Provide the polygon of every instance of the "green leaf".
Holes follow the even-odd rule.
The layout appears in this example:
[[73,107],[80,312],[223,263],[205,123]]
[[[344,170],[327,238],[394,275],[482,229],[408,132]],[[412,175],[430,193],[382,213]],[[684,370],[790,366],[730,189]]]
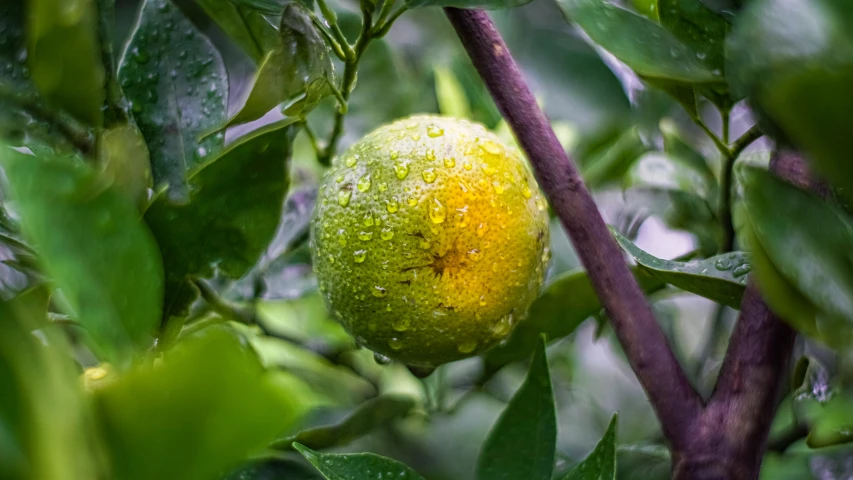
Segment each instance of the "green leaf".
[[695,170],[701,173],[708,184],[716,188],[716,179],[714,171],[710,167],[707,159],[689,143],[682,137],[675,122],[669,120],[661,121],[660,127],[664,143],[664,150],[667,154],[677,158],[689,165]]
[[334,68],[329,55],[328,46],[312,21],[308,10],[299,3],[289,3],[285,9],[282,17],[280,31],[280,42],[275,50],[270,51],[263,60],[255,77],[254,83],[242,108],[225,126],[237,125],[258,119],[277,106],[287,101],[285,111],[288,115],[297,116],[306,113],[314,108],[318,102],[330,94],[332,90],[330,83],[334,81]]
[[480,480],[514,480],[518,479],[537,480],[550,480],[553,473],[557,433],[555,404],[548,364],[545,352],[545,339],[540,337],[537,347],[532,358],[527,378],[502,413],[488,435],[478,460],[476,478]]
[[[230,1],[222,0],[195,0],[202,8],[233,41],[243,49],[256,63],[260,63],[265,57],[268,52],[278,47],[278,30],[257,10],[249,7],[236,5]],[[283,6],[275,13],[281,13]]]
[[276,442],[276,448],[293,448],[295,443],[314,449],[321,449],[345,445],[377,428],[389,423],[393,420],[407,415],[416,403],[411,397],[394,394],[387,394],[366,401],[341,422],[333,425],[313,428],[301,431],[295,436]]
[[616,440],[617,432],[618,414],[614,414],[604,435],[593,450],[587,457],[564,476],[560,480],[616,480]]
[[529,3],[533,0],[405,0],[406,7],[410,9],[428,7],[450,7],[470,9],[480,8],[489,10],[506,9],[518,7]]
[[120,124],[102,132],[98,142],[98,159],[104,179],[112,182],[115,187],[123,192],[140,206],[146,205],[148,200],[148,189],[151,185],[151,168],[149,152],[145,140],[137,127],[132,124]]
[[105,99],[104,81],[105,77],[97,31],[98,20],[95,0],[29,0],[27,34],[28,38],[27,61],[32,79],[39,90],[49,102],[65,110],[89,125],[100,126],[103,121],[102,105]]
[[282,372],[264,372],[253,353],[242,344],[236,336],[222,328],[211,328],[180,343],[152,365],[145,363],[94,392],[94,401],[113,468],[112,478],[131,480],[147,480],[157,478],[179,478],[183,480],[206,480],[217,477],[223,470],[235,467],[250,455],[259,453],[278,435],[285,431],[304,411],[304,406],[289,390],[300,383]]
[[[286,5],[292,1],[290,0],[230,0],[232,3],[256,10],[267,15],[281,15]],[[314,6],[313,0],[296,0],[310,10],[313,10]]]
[[725,66],[725,41],[730,25],[723,17],[706,6],[702,0],[657,0],[657,9],[660,23],[676,37],[695,52],[698,60],[712,70],[723,71]]
[[94,454],[96,450],[95,437],[91,427],[91,416],[80,388],[75,365],[71,360],[71,353],[61,333],[54,329],[42,329],[38,338],[30,332],[39,326],[32,313],[40,311],[42,316],[46,316],[47,304],[40,301],[33,305],[19,297],[8,302],[0,301],[0,410],[0,478],[12,480],[43,479],[70,480],[85,480],[95,478],[106,478],[98,470]]
[[91,337],[94,349],[110,361],[125,362],[134,348],[141,349],[149,347],[159,322],[163,291],[163,271],[156,245],[150,233],[140,221],[138,211],[124,193],[104,183],[90,167],[69,158],[32,157],[3,148],[0,155],[25,232],[36,248],[45,270],[61,291],[73,311],[69,312],[84,326]]
[[659,25],[641,16],[603,0],[558,0],[558,4],[567,16],[581,27],[593,41],[611,53],[643,77],[667,79],[689,83],[719,83],[723,81],[720,73],[708,68],[698,59],[697,52],[677,39],[674,35]]
[[700,114],[696,89],[693,85],[684,83],[679,81],[673,81],[666,79],[647,77],[641,77],[644,83],[662,91],[678,102],[692,118],[699,118]]
[[460,82],[451,69],[443,67],[437,66],[433,69],[435,80],[436,95],[439,106],[439,112],[444,115],[460,118],[468,119],[472,118],[470,106],[467,96]]
[[650,152],[645,154],[636,161],[626,173],[623,178],[623,188],[646,188],[670,191],[682,191],[696,195],[706,199],[713,198],[711,189],[714,185],[709,185],[703,172],[695,170],[692,164],[677,157],[671,156],[662,152]]
[[583,154],[581,169],[582,174],[587,185],[594,189],[605,185],[611,182],[619,180],[630,167],[647,149],[643,144],[637,128],[630,128],[607,140],[605,144]]
[[137,25],[121,61],[119,77],[125,93],[132,105],[132,112],[150,150],[153,177],[156,188],[167,184],[169,197],[176,201],[186,201],[189,194],[187,183],[187,171],[219,152],[223,146],[223,136],[219,134],[201,140],[202,135],[222,125],[226,117],[228,83],[223,61],[215,47],[205,38],[170,0],[145,0],[141,8]]
[[187,305],[173,304],[179,296],[184,282],[190,275],[207,277],[212,275],[214,266],[222,273],[233,278],[239,278],[252,267],[266,248],[276,231],[288,185],[288,169],[293,131],[288,122],[280,122],[253,132],[246,137],[237,141],[219,155],[191,172],[189,181],[193,191],[188,204],[173,204],[164,194],[157,197],[144,216],[160,246],[166,273],[166,315],[173,314]]
[[730,58],[728,69],[733,87],[746,95],[751,95],[759,113],[770,117],[787,138],[808,152],[813,166],[827,180],[846,191],[853,191],[853,170],[850,166],[849,153],[853,148],[853,138],[846,127],[850,122],[853,109],[853,97],[849,93],[849,85],[853,84],[853,11],[849,2],[832,0],[756,0],[751,3],[740,16],[731,35],[728,48]]
[[751,266],[749,257],[744,252],[733,252],[698,261],[682,262],[660,259],[649,254],[621,235],[614,230],[612,233],[622,248],[649,274],[673,286],[736,309],[739,308]]
[[[27,48],[24,29],[25,17],[24,0],[4,0],[0,7],[0,63],[3,67],[0,71],[0,87],[18,91],[32,90],[31,76],[26,64]],[[1,95],[4,90],[0,90]]]
[[[484,358],[486,375],[490,375],[509,363],[527,358],[532,354],[539,342],[540,336],[544,334],[548,342],[570,335],[586,319],[601,312],[602,307],[585,271],[575,270],[563,274],[553,280],[534,302],[529,309],[527,317],[520,321],[504,344],[496,346],[484,354]],[[643,272],[635,271],[635,275],[642,289],[647,293],[659,290],[665,286],[664,282]]]
[[380,477],[407,480],[423,480],[422,476],[407,466],[398,461],[370,453],[352,454],[323,454],[312,450],[296,442],[293,446],[328,480],[372,480]]
[[[822,332],[825,339],[837,344],[851,334],[850,325],[853,320],[853,258],[850,254],[850,246],[853,242],[853,225],[843,213],[822,200],[776,177],[766,170],[747,167],[740,169],[743,186],[746,211],[756,240],[780,274],[816,307],[822,311]],[[837,328],[843,323],[843,331]],[[796,319],[788,319],[797,324]]]

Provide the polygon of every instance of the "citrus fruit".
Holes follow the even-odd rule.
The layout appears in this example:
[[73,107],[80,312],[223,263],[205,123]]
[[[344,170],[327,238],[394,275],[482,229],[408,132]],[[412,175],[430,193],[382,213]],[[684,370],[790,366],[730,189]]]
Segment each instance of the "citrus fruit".
[[404,119],[375,130],[334,160],[321,185],[311,227],[312,256],[319,285],[330,311],[362,346],[415,367],[428,368],[477,354],[501,341],[524,316],[542,282],[549,255],[549,235],[546,203],[536,182],[522,158],[481,125],[455,118],[421,115]]

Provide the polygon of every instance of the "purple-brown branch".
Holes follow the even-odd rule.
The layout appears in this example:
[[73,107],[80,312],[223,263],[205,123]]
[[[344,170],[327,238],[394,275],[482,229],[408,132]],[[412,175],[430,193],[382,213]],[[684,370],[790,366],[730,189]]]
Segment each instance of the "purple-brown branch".
[[677,452],[689,441],[692,428],[702,410],[702,402],[676,360],[640,288],[631,274],[620,249],[611,235],[578,171],[563,149],[544,114],[539,108],[517,65],[488,15],[484,11],[446,8],[445,12],[500,110],[532,164],[536,178],[569,236],[610,319],[632,367],[649,398],[661,422],[664,434]]

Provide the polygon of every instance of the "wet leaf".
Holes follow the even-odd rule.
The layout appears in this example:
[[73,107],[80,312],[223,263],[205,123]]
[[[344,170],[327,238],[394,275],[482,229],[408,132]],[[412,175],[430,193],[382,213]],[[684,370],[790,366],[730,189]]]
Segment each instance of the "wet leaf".
[[649,254],[615,231],[611,231],[622,248],[649,274],[673,286],[736,309],[739,308],[751,265],[749,256],[743,252],[733,252],[698,261],[682,262],[660,259]]
[[104,83],[105,75],[97,33],[97,7],[94,0],[29,0],[27,29],[28,45],[26,57],[31,77],[41,94],[52,104],[63,109],[89,125],[100,126],[103,121],[102,107],[105,97]]
[[222,134],[209,136],[202,140],[202,136],[223,124],[226,116],[228,86],[226,73],[222,59],[215,47],[205,38],[170,0],[145,0],[141,8],[138,23],[121,61],[119,76],[123,89],[132,106],[132,113],[140,130],[148,143],[155,187],[169,186],[168,197],[176,202],[186,202],[189,195],[187,180],[188,171],[218,153],[224,147]]
[[[196,0],[201,7],[234,42],[238,45],[257,63],[262,62],[268,52],[278,47],[278,31],[263,15],[259,10],[246,6],[242,6],[237,2],[222,0]],[[283,9],[283,5],[278,7],[276,14],[280,14]]]
[[723,71],[725,64],[725,42],[727,33],[730,28],[729,22],[719,14],[707,7],[702,0],[657,0],[657,10],[660,23],[676,37],[695,52],[698,60],[712,70]]
[[395,460],[370,453],[350,454],[325,454],[314,451],[296,442],[293,446],[319,471],[329,480],[373,480],[380,475],[386,478],[405,480],[423,480],[422,476],[407,466]]
[[24,30],[25,17],[24,0],[5,0],[0,6],[0,88],[21,91],[32,90],[32,84],[30,80],[30,73],[27,66],[27,48]]
[[67,312],[85,327],[92,340],[92,347],[107,360],[120,363],[128,360],[132,350],[149,347],[158,326],[163,292],[163,272],[157,247],[149,231],[138,219],[138,211],[124,193],[100,181],[96,172],[84,164],[68,158],[32,157],[3,148],[0,155],[26,235],[32,242],[48,275],[62,292],[73,311]]
[[590,454],[563,477],[560,480],[616,480],[616,442],[618,418],[618,414],[614,414],[604,435]]
[[744,193],[746,211],[755,239],[780,275],[822,312],[818,326],[824,339],[835,343],[844,341],[850,334],[850,324],[853,320],[853,258],[850,254],[850,246],[853,242],[853,225],[843,213],[819,198],[779,179],[766,170],[750,167],[740,169]]
[[294,442],[313,449],[323,449],[347,444],[357,438],[398,418],[405,416],[414,407],[415,402],[411,397],[392,394],[387,394],[368,400],[362,404],[347,417],[337,424],[304,430],[292,437],[276,442],[277,448],[293,448]]
[[250,455],[259,453],[304,413],[304,407],[290,389],[302,383],[282,372],[265,372],[252,352],[233,334],[222,328],[211,328],[178,344],[154,364],[141,363],[134,369],[94,392],[94,400],[104,437],[104,446],[108,448],[113,464],[113,478],[136,480],[159,478],[179,478],[187,480],[206,480],[217,477],[223,470],[236,467]]
[[[521,320],[511,334],[505,344],[496,346],[484,354],[486,376],[495,372],[508,363],[525,359],[534,351],[541,335],[545,335],[548,342],[570,335],[586,319],[602,311],[602,307],[586,273],[582,270],[574,270],[563,274],[553,280],[533,303],[529,310],[527,318]],[[666,283],[645,273],[634,271],[642,289],[647,293],[662,289]]]
[[166,314],[173,314],[187,305],[172,304],[180,295],[180,289],[189,275],[208,277],[214,273],[214,269],[231,278],[239,278],[252,267],[266,248],[276,231],[288,185],[289,160],[293,130],[287,122],[280,122],[253,132],[190,173],[191,196],[188,204],[173,204],[164,194],[157,197],[144,216],[161,247],[166,274]]
[[312,110],[317,103],[332,92],[329,82],[334,79],[334,70],[326,43],[310,18],[308,10],[298,3],[289,3],[285,9],[282,18],[280,30],[280,40],[275,49],[267,53],[260,66],[249,94],[242,108],[226,125],[230,126],[237,125],[258,119],[277,106],[286,102],[285,111],[288,115],[297,116]]
[[[291,0],[230,0],[232,3],[256,10],[265,14],[272,15],[281,15],[285,7]],[[313,11],[314,4],[313,0],[297,0],[307,8]]]
[[557,430],[555,404],[547,358],[545,354],[545,340],[541,336],[532,359],[527,378],[513,397],[492,428],[485,442],[477,463],[476,478],[480,480],[514,480],[523,478],[530,480],[550,480],[554,469]]
[[659,25],[641,16],[603,0],[559,0],[558,4],[570,20],[578,24],[593,41],[611,53],[634,70],[640,76],[692,83],[719,83],[723,81],[720,73],[708,68],[698,59],[697,52],[683,43],[671,33]]

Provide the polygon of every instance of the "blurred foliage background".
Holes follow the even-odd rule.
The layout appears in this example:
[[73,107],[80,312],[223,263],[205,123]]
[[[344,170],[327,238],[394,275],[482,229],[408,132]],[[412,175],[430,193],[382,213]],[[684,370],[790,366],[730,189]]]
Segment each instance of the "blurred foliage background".
[[[561,226],[553,220],[549,279],[528,326],[492,354],[444,366],[424,380],[358,346],[327,313],[311,268],[306,231],[323,168],[309,134],[278,109],[223,132],[215,130],[242,110],[264,55],[251,55],[211,13],[223,5],[281,7],[286,1],[177,1],[140,21],[141,1],[117,0],[111,35],[130,114],[140,127],[122,130],[123,109],[95,108],[80,99],[96,98],[96,107],[116,93],[91,88],[116,74],[116,64],[101,66],[90,1],[31,0],[27,46],[20,45],[21,1],[9,0],[0,9],[0,130],[6,143],[52,159],[41,164],[9,152],[3,166],[13,196],[0,217],[0,296],[3,300],[0,340],[0,478],[79,479],[85,478],[318,479],[322,476],[294,449],[294,442],[325,453],[371,452],[399,460],[430,480],[471,479],[488,432],[538,361],[531,358],[540,331],[545,331],[557,422],[555,473],[564,474],[588,455],[603,436],[615,445],[619,479],[669,479],[670,459],[655,416],[622,353]],[[557,3],[539,0],[524,6],[490,12],[566,148],[578,162],[602,212],[635,264],[659,321],[696,388],[707,394],[713,386],[751,262],[740,236],[747,221],[740,209],[743,187],[736,179],[733,230],[727,239],[717,203],[726,159],[704,129],[720,133],[726,144],[751,130],[757,115],[742,99],[752,86],[721,101],[731,118],[724,123],[713,101],[701,100],[688,107],[595,43],[594,28],[573,26]],[[412,113],[437,112],[472,118],[514,142],[440,8],[424,8],[403,13],[384,38],[374,40],[364,53],[346,115],[339,152],[376,127]],[[853,458],[838,427],[849,423],[844,404],[823,408],[835,394],[845,355],[805,336],[799,340],[791,390],[781,403],[762,479],[850,478]],[[104,172],[110,169],[109,158],[133,158],[134,144],[148,143],[141,168],[105,176],[61,159],[93,145],[79,125],[113,125],[97,144]],[[304,120],[315,133],[332,131],[338,101],[327,91]],[[355,39],[361,25],[361,6],[352,1],[329,0],[344,36]],[[179,126],[205,139],[186,147],[167,131],[173,102],[194,115]],[[138,197],[146,187],[150,157],[156,179],[168,178],[170,200]],[[770,143],[762,138],[749,146],[740,163],[766,166]],[[652,22],[659,22],[655,0],[634,0],[620,4]],[[130,203],[103,183],[106,178],[146,206],[144,232]],[[729,23],[739,7],[734,0],[708,0],[706,4]],[[191,175],[168,169],[175,153],[203,167]],[[158,43],[156,28],[190,31],[174,43]],[[147,333],[159,319],[162,289],[167,313],[156,345]],[[256,170],[271,173],[267,184],[239,175]],[[604,435],[618,411],[618,441]],[[814,449],[804,438],[812,426],[812,438],[830,438]],[[171,95],[153,75],[172,78]],[[283,157],[291,158],[287,174],[276,169]],[[696,260],[686,267],[660,259]],[[330,54],[339,76],[346,68]],[[204,163],[217,154],[230,162]],[[28,105],[35,89],[44,98]],[[73,367],[64,358],[68,351],[77,359]],[[22,61],[30,70],[18,76]]]

